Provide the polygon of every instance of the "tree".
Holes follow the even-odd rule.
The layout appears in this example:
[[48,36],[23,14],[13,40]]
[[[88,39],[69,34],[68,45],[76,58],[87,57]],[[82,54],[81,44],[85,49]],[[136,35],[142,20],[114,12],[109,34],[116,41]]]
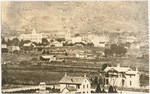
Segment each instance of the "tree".
[[106,67],[111,67],[111,65],[109,64],[103,64],[102,66],[102,70],[103,72]]
[[2,79],[2,85],[3,87],[6,83],[5,79],[3,77]]
[[110,48],[110,50],[113,52],[111,53],[116,53],[118,49],[117,48],[117,44],[112,44]]
[[126,53],[127,51],[126,47],[125,49],[124,46],[119,46],[117,47],[118,51],[117,49],[116,54],[121,55]]
[[102,78],[100,76],[99,80],[99,84],[103,85],[102,84]]
[[6,42],[4,38],[2,38],[2,44],[6,44]]
[[103,89],[101,93],[108,93]]
[[8,39],[7,44],[7,46],[12,46],[12,41]]
[[47,54],[49,54],[49,51],[47,51]]
[[49,43],[47,39],[46,38],[42,38],[42,44],[47,45]]
[[74,37],[77,37],[81,35],[78,33],[74,35],[76,36]]
[[95,75],[94,84],[98,84],[98,77],[96,76]]
[[94,44],[92,43],[87,43],[87,46],[92,46],[93,48]]
[[119,55],[126,54],[127,53],[127,49],[122,45],[112,44],[111,47],[111,49],[110,49],[113,54]]
[[28,40],[24,40],[24,43],[30,43],[32,41]]
[[95,92],[98,93],[102,92],[101,91],[100,84],[98,84]]
[[60,38],[56,39],[58,42],[66,41],[65,40],[65,38]]
[[43,50],[42,54],[46,54],[46,52],[47,51]]
[[108,93],[114,93],[113,86],[112,88],[111,84],[108,90]]
[[126,42],[125,45],[126,47],[130,47],[131,43],[130,42]]
[[109,49],[105,49],[104,52],[105,56],[111,55],[111,50]]
[[24,41],[22,39],[19,43],[19,47],[23,47],[24,43]]
[[13,46],[18,46],[19,44],[19,39],[18,38],[14,38],[12,41]]
[[8,53],[8,49],[6,48],[2,48],[2,53]]

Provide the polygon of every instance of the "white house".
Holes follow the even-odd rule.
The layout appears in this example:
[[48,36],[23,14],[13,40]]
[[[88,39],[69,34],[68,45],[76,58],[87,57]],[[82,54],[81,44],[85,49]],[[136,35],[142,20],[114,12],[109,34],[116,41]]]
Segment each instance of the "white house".
[[33,28],[32,34],[21,34],[19,37],[20,40],[30,40],[31,42],[42,43],[42,41],[43,35],[41,34],[36,33],[36,32]]
[[63,45],[63,43],[56,41],[55,41],[51,44],[54,45],[56,47],[62,47]]
[[127,42],[128,42],[132,43],[136,41],[136,37],[134,36],[127,36],[125,40]]
[[140,49],[140,43],[132,43],[130,46],[131,49]]
[[1,50],[3,48],[7,48],[7,45],[5,44],[1,44]]
[[91,41],[94,45],[96,47],[105,47],[105,46],[109,41],[110,40],[109,37],[104,35],[100,36],[94,35],[95,36],[91,36],[89,37]]
[[87,57],[87,54],[83,53],[78,53],[77,52],[76,57],[84,58]]
[[51,62],[52,61],[56,61],[56,56],[52,55],[42,55],[44,56],[40,56],[40,60],[42,61],[46,61]]
[[127,67],[120,67],[119,63],[117,66],[118,67],[108,67],[103,71],[106,73],[105,76],[105,85],[109,85],[121,87],[126,87],[130,88],[130,87],[134,88],[138,88],[140,85],[140,80],[139,82],[140,77],[140,73],[137,68],[136,71],[133,71],[131,68]]
[[73,44],[76,43],[82,42],[82,37],[79,36],[77,37],[72,38],[72,42]]
[[46,88],[46,83],[44,82],[40,82],[39,86],[39,90],[35,91],[38,93],[49,93],[48,89],[47,91]]
[[67,76],[65,73],[65,76],[61,79],[59,83],[60,83],[60,92],[63,93],[73,93],[73,94],[78,93],[85,94],[83,93],[90,94],[91,92],[91,82],[88,78],[87,76],[86,78],[86,74],[84,77],[79,77]]

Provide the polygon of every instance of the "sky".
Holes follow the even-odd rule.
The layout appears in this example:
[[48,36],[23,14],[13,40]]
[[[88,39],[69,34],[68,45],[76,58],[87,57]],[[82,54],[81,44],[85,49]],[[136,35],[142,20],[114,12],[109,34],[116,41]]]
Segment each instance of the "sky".
[[17,33],[17,31],[21,32],[21,33],[25,30],[27,30],[34,29],[38,31],[59,31],[59,32],[68,30],[69,28],[73,33],[76,32],[99,32],[103,31],[116,32],[121,32],[125,31],[129,32],[148,31],[148,2],[146,1],[38,1],[40,2],[34,1],[4,1],[1,3],[2,9],[1,14],[2,22],[2,33]]

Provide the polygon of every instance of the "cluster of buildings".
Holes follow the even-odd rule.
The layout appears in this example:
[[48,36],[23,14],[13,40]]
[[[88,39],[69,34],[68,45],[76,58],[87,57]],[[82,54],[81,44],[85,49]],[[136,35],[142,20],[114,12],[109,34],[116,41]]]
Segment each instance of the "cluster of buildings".
[[[106,67],[104,71],[105,74],[103,75],[104,77],[104,87],[108,87],[110,86],[117,87],[134,88],[140,88],[140,83],[139,78],[140,80],[140,74],[141,74],[137,69],[135,70],[130,69],[132,68],[126,67],[121,67],[119,63],[116,67]],[[65,93],[63,94],[70,93],[74,94],[78,93],[85,94],[90,94],[93,89],[91,87],[91,83],[92,83],[90,79],[86,76],[86,74],[83,76],[70,76],[65,73],[65,74],[59,82],[59,85],[60,93]]]
[[[61,33],[61,37],[58,32],[57,39],[58,37],[60,38],[64,38],[66,39],[66,43],[67,42],[75,44],[73,43],[79,43],[81,42],[86,44],[89,43],[93,43],[95,47],[105,47],[106,43],[107,45],[109,41],[110,40],[108,36],[103,35],[99,35],[99,36],[92,34],[94,35],[82,36],[72,36],[71,32],[70,31],[69,29],[66,33],[65,32],[63,37]],[[52,34],[44,33],[35,33],[37,32],[33,29],[32,33],[30,34],[21,34],[19,37],[20,40],[30,40],[31,42],[42,43],[42,38],[47,38],[49,41],[52,40]],[[51,45],[56,45],[54,46],[59,47],[63,46],[63,44],[57,41],[55,41],[51,43],[53,44]]]
[[[105,47],[109,44],[117,43],[115,44],[122,43],[130,43],[131,49],[140,49],[140,47],[148,45],[148,38],[149,38],[147,34],[146,32],[146,34],[142,32],[140,32],[136,33],[133,34],[128,32],[118,33],[111,33],[107,34],[103,33],[97,34],[93,34],[91,33],[87,35],[87,34],[80,35],[78,36],[74,36],[71,32],[69,28],[67,32],[60,32],[56,34],[44,33],[35,33],[37,32],[33,29],[32,33],[30,34],[21,34],[19,37],[20,40],[30,40],[32,42],[40,43],[42,42],[42,38],[46,38],[49,41],[56,38],[64,38],[65,40],[65,42],[71,43],[75,44],[73,43],[79,43],[81,42],[86,44],[89,43],[93,43],[95,47]],[[63,42],[54,41],[52,44],[58,47],[59,47],[63,46]],[[139,33],[140,33],[140,37],[139,34]]]

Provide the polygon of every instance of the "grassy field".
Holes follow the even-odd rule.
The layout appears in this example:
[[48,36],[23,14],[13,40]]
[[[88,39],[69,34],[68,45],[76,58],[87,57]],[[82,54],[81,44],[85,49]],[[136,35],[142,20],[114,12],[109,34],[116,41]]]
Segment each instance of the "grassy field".
[[[139,59],[127,57],[112,57],[106,58],[102,57],[98,57],[95,59],[89,59],[72,57],[73,55],[71,57],[69,56],[60,56],[60,57],[65,59],[65,62],[42,62],[41,65],[37,66],[32,65],[32,63],[37,63],[41,62],[37,60],[35,61],[30,61],[34,58],[38,58],[41,54],[41,52],[31,52],[29,53],[22,53],[11,55],[2,55],[2,76],[6,81],[8,84],[23,85],[37,85],[41,82],[46,82],[47,84],[58,83],[61,78],[63,77],[66,72],[70,75],[75,76],[83,76],[85,72],[86,73],[88,77],[92,77],[99,76],[99,72],[101,72],[102,63],[103,64],[108,63],[112,65],[112,66],[116,66],[118,62],[119,64],[120,62],[121,66],[130,66],[134,71],[136,67],[139,67],[140,72],[147,74],[148,74],[148,72],[149,64],[148,59]],[[67,52],[71,51],[72,50],[83,50],[83,48],[70,48],[72,47],[64,48],[64,47],[60,49],[65,49],[69,50]],[[98,50],[101,48],[86,48],[84,50]],[[11,64],[3,65],[4,61],[11,61]],[[23,61],[26,61],[25,64],[21,64],[19,63]],[[148,82],[148,79],[147,78],[146,81],[145,81],[141,83],[147,84],[144,82]],[[7,73],[7,75],[4,74],[4,69]],[[143,77],[142,82],[144,78],[145,77]],[[100,50],[103,51],[103,49]]]

